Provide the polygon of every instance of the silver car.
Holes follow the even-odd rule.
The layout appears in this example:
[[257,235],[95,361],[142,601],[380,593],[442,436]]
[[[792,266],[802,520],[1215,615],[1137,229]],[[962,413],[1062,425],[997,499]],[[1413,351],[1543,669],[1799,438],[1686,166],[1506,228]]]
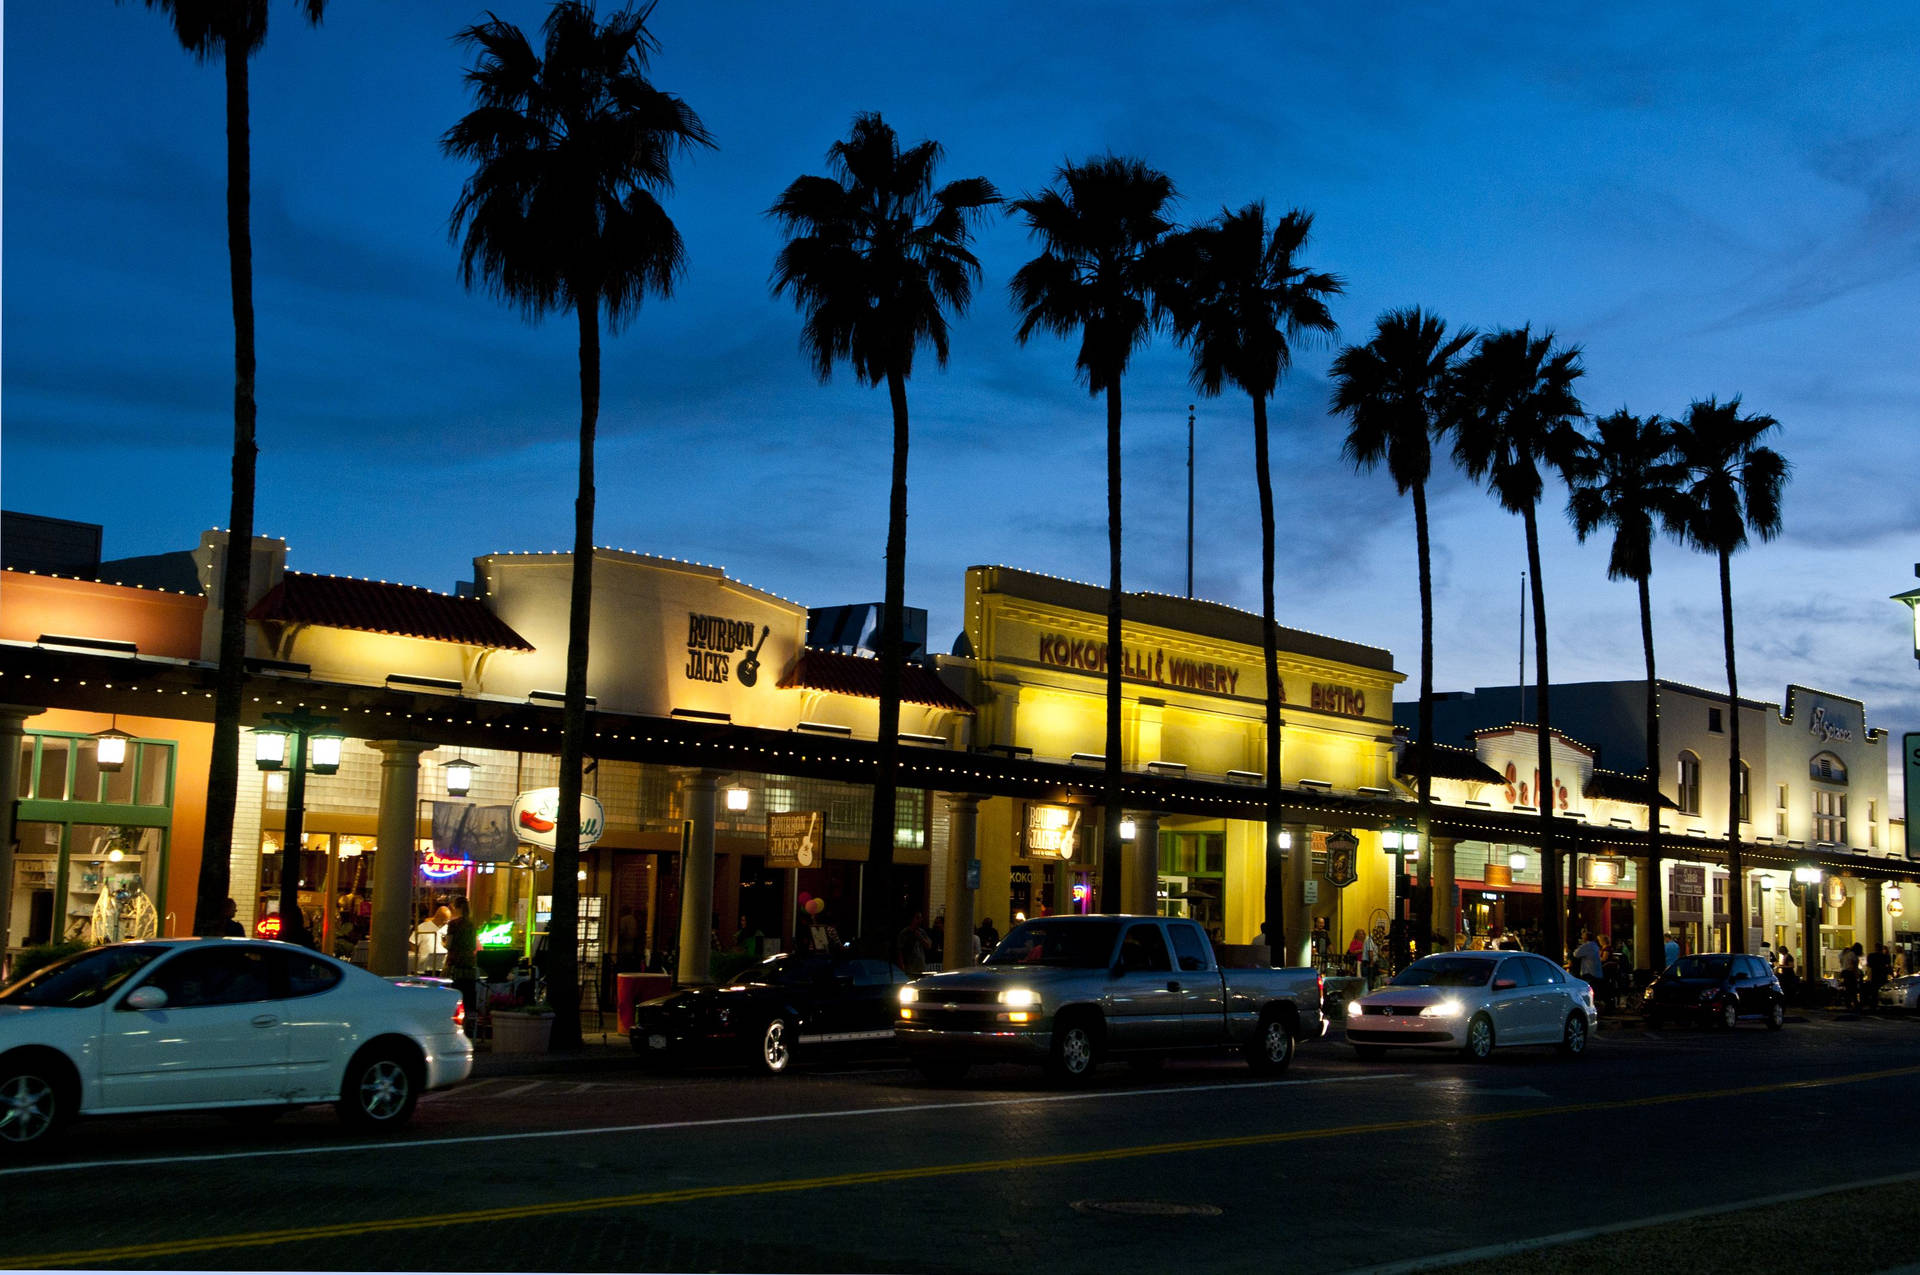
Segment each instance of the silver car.
[[1386,986],[1349,1003],[1345,1035],[1360,1056],[1376,1056],[1388,1045],[1457,1049],[1473,1060],[1486,1059],[1496,1046],[1555,1045],[1568,1057],[1583,1054],[1598,1017],[1591,986],[1547,959],[1530,953],[1498,951],[1466,951],[1426,956],[1406,967]]

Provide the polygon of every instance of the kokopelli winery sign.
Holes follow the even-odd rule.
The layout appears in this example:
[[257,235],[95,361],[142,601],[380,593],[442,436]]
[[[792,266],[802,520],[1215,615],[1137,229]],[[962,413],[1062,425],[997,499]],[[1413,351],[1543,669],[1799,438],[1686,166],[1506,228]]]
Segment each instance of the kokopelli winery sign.
[[[519,841],[549,849],[555,848],[558,822],[559,789],[555,786],[520,793],[511,810],[512,829]],[[585,848],[597,842],[606,830],[603,805],[597,798],[583,794],[580,798],[580,823],[579,846]]]
[[[725,683],[732,677],[745,687],[753,687],[758,679],[760,650],[770,634],[770,626],[760,625],[757,640],[755,622],[689,612],[688,619],[687,657],[684,674],[688,680],[712,683]],[[735,654],[743,650],[747,653],[736,661]]]

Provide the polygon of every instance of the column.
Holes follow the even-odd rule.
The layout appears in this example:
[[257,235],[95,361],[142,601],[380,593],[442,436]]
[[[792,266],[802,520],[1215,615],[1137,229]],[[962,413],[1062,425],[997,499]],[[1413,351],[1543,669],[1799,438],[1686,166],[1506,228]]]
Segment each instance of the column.
[[710,770],[681,771],[679,779],[683,813],[691,825],[685,853],[679,940],[678,984],[711,985],[712,926],[716,817],[716,790],[722,772]]
[[[0,706],[0,966],[5,964],[12,908],[11,893],[14,876],[15,815],[21,782],[20,759],[24,736],[23,724],[26,718],[44,712],[42,708],[7,704]],[[157,901],[163,912],[166,902],[162,899]]]
[[1879,879],[1862,880],[1862,893],[1857,906],[1860,910],[1861,919],[1857,936],[1867,953],[1871,953],[1876,950],[1876,946],[1886,941],[1884,919],[1885,915],[1884,884]]
[[1290,846],[1282,852],[1286,865],[1284,902],[1282,911],[1285,943],[1284,952],[1274,953],[1271,959],[1276,966],[1304,966],[1310,963],[1312,931],[1312,911],[1305,899],[1305,883],[1313,878],[1311,838],[1306,825],[1289,824],[1284,826],[1284,833],[1290,840]]
[[1430,898],[1430,925],[1441,950],[1452,950],[1457,938],[1457,911],[1454,904],[1455,892],[1455,838],[1432,837],[1427,852],[1427,860],[1430,864],[1429,878]]
[[1137,915],[1154,915],[1158,914],[1157,897],[1158,867],[1158,828],[1161,816],[1158,811],[1129,812],[1128,816],[1135,824],[1134,839],[1125,845],[1122,883],[1123,908],[1126,912]]
[[945,970],[963,969],[973,963],[971,942],[974,925],[974,891],[968,884],[970,862],[977,858],[977,819],[980,796],[968,794],[941,794],[948,811],[948,840],[945,879],[945,949],[940,957]]
[[1636,893],[1634,907],[1634,966],[1636,970],[1658,970],[1664,967],[1664,935],[1657,932],[1653,923],[1655,896],[1660,874],[1658,863],[1648,855],[1633,858],[1636,878]]
[[377,832],[378,851],[375,870],[373,910],[370,923],[368,969],[375,974],[388,977],[407,975],[412,887],[418,835],[419,756],[436,745],[410,740],[369,741],[371,746],[383,754]]

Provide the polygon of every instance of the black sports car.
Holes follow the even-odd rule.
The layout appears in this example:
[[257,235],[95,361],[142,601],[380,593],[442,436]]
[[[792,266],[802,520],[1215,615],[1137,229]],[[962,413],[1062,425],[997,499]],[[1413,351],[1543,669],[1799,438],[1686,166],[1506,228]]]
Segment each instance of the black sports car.
[[1642,1013],[1649,1026],[1668,1020],[1703,1022],[1731,1028],[1742,1018],[1760,1018],[1769,1028],[1777,1030],[1785,1023],[1785,998],[1778,980],[1766,963],[1754,956],[1717,953],[1683,956],[1648,985],[1643,994]]
[[662,1063],[699,1060],[749,1062],[768,1074],[781,1074],[793,1067],[797,1056],[811,1056],[818,1052],[890,1049],[899,988],[911,979],[901,968],[879,960],[782,953],[749,967],[723,986],[685,989],[635,1006],[631,1039],[634,1048],[643,1058]]

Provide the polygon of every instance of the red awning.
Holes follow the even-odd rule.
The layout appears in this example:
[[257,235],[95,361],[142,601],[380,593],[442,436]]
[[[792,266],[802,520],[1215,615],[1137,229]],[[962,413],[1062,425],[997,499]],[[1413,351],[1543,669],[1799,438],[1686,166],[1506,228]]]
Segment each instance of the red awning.
[[251,621],[305,624],[457,643],[493,649],[532,651],[534,647],[476,599],[440,594],[423,588],[368,580],[290,572],[248,613]]
[[[792,670],[779,684],[783,689],[798,688],[876,699],[880,697],[881,661],[872,658],[808,648],[802,651]],[[902,669],[901,702],[972,714],[975,709],[944,683],[935,672],[920,664],[908,663]]]

